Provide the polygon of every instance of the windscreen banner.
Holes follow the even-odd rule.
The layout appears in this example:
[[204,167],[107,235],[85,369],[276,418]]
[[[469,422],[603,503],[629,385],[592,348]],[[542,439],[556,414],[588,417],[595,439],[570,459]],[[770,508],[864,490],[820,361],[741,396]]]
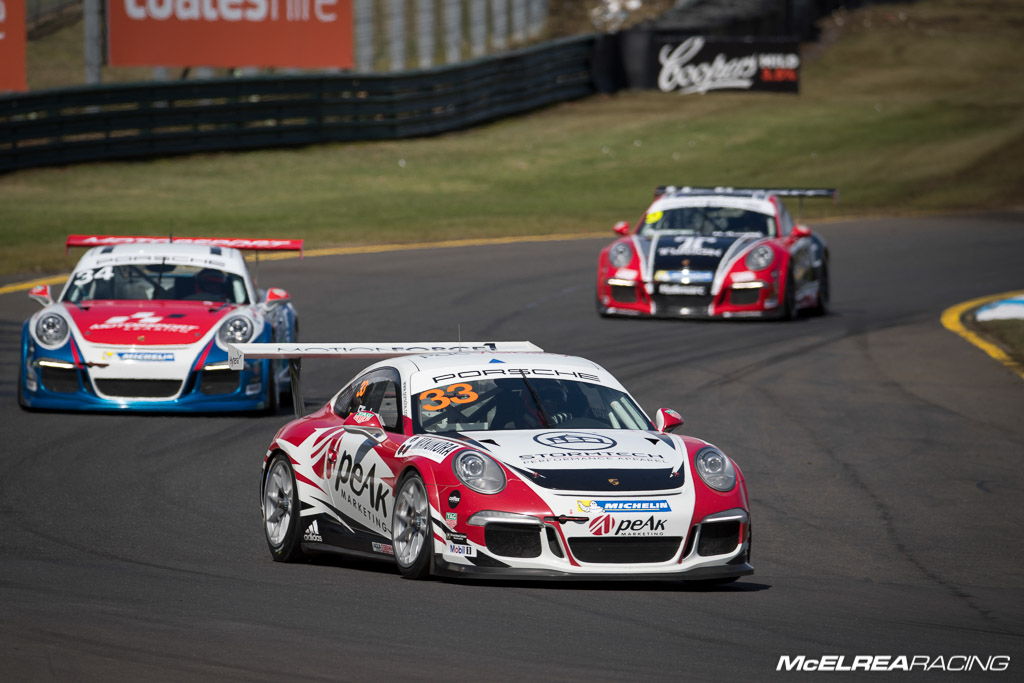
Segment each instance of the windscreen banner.
[[353,64],[352,34],[352,0],[107,0],[109,66],[222,67],[350,68]]
[[798,93],[801,61],[798,42],[750,39],[709,38],[655,32],[651,39],[648,55],[647,87],[667,92],[677,92],[683,94],[702,94],[714,91],[760,91]]
[[25,0],[0,0],[0,92],[19,91],[27,91],[26,68],[26,47]]

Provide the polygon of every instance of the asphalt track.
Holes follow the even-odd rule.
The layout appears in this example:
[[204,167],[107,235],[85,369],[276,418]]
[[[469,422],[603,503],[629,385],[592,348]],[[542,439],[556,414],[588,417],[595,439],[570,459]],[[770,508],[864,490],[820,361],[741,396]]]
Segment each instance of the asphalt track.
[[[468,583],[404,581],[388,566],[330,560],[304,565],[273,564],[263,542],[257,496],[258,465],[267,442],[286,417],[185,417],[27,413],[16,406],[17,347],[21,323],[35,308],[23,293],[0,296],[0,416],[4,444],[0,487],[0,675],[7,680],[561,680],[729,680],[800,676],[775,672],[780,655],[1011,656],[1009,675],[973,671],[979,678],[1019,676],[1024,663],[1024,468],[1024,381],[940,325],[940,312],[962,300],[1021,288],[1024,214],[843,222],[819,226],[832,248],[833,314],[789,323],[601,320],[593,312],[593,265],[603,239],[284,260],[260,265],[261,284],[287,287],[297,302],[306,341],[530,339],[548,350],[590,356],[618,375],[648,410],[673,406],[687,418],[684,431],[714,441],[742,465],[752,494],[755,575],[718,591],[663,584]],[[326,398],[357,366],[323,361],[305,365],[308,396]]]

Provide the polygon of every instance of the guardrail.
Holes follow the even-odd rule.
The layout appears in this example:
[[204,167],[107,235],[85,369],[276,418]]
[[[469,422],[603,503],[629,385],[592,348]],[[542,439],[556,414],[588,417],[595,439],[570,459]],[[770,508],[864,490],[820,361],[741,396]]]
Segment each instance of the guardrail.
[[454,66],[394,75],[329,75],[246,78],[81,87],[0,97],[0,172],[34,167],[116,159],[146,158],[190,153],[306,145],[330,142],[395,139],[444,133],[595,93],[591,67],[595,36],[566,39]]

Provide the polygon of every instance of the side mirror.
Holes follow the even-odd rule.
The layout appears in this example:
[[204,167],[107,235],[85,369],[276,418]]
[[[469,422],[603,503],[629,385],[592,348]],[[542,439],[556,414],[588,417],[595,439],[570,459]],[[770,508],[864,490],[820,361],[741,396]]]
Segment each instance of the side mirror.
[[624,236],[629,235],[630,225],[628,221],[620,221],[615,223],[613,227],[613,231],[617,234]]
[[656,426],[658,430],[664,433],[669,433],[673,431],[685,422],[679,413],[670,409],[659,409],[656,416]]
[[360,410],[346,417],[343,422],[346,431],[352,433],[360,434],[369,438],[380,444],[387,440],[387,436],[379,417],[377,414],[371,411]]
[[38,302],[43,306],[47,306],[53,303],[51,288],[49,285],[38,285],[31,288],[28,292],[28,296],[32,299]]
[[267,304],[271,304],[290,300],[290,295],[286,289],[271,287],[266,292],[262,301]]
[[793,237],[798,239],[801,238],[810,237],[812,233],[808,227],[799,224],[795,224],[793,228],[792,233]]

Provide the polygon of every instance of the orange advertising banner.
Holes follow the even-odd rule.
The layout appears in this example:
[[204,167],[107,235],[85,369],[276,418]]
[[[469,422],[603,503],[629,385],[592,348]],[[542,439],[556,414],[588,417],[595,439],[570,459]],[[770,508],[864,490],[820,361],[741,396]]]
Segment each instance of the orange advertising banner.
[[27,91],[26,68],[26,49],[25,0],[0,0],[0,92],[9,91]]
[[353,64],[352,35],[352,0],[108,0],[108,64],[112,66],[165,66],[351,68]]

